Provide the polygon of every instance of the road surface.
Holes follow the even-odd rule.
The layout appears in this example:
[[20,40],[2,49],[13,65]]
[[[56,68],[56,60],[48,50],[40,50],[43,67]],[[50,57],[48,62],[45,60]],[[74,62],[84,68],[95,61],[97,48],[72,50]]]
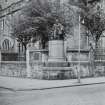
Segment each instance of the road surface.
[[46,90],[42,90],[38,91],[40,90],[24,91],[11,91],[4,89],[0,89],[0,105],[105,105],[105,84],[99,84],[95,85],[91,85],[81,86],[72,87],[62,88]]

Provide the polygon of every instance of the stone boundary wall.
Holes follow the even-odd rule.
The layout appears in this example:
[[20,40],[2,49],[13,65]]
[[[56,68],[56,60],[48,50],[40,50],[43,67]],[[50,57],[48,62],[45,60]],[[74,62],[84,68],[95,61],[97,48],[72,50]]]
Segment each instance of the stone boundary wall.
[[[46,68],[48,69],[43,69],[43,67],[45,64],[45,62],[30,62],[30,70],[31,74],[30,78],[43,79],[57,79],[57,77],[60,77],[62,79],[70,79],[77,78],[78,73],[77,69],[78,71],[78,62],[68,62],[69,64],[68,68],[64,70],[59,70],[59,66],[56,70],[51,70],[51,67],[50,69]],[[0,75],[3,76],[17,77],[24,78],[28,78],[27,75],[27,63],[25,62],[21,62],[17,61],[19,62],[15,61],[16,62],[10,61],[4,61],[0,62]],[[81,62],[81,68],[80,70],[81,78],[91,77],[96,76],[92,74],[95,74],[93,73],[92,72],[91,67],[89,63],[90,62]],[[95,75],[102,76],[100,75],[99,74],[99,73]],[[49,78],[50,75],[53,78]],[[56,73],[57,71],[58,73],[58,74]],[[70,66],[70,71],[69,69]],[[105,70],[104,73],[105,75]],[[103,75],[103,72],[102,73]]]
[[27,73],[26,72],[26,62],[22,62],[12,61],[1,61],[0,64],[0,75],[2,76],[6,76],[19,77],[26,77]]
[[[52,67],[44,67],[44,64],[45,66],[47,62],[39,62],[35,63],[31,62],[30,64],[31,72],[31,78],[44,79],[59,79],[57,78],[62,79],[74,79],[78,77],[78,67],[77,69],[78,65],[78,62],[68,62],[68,67],[63,67],[65,68],[61,67],[54,67],[56,68]],[[90,77],[94,76],[93,75],[92,71],[91,73],[91,68],[89,64],[89,62],[85,61],[86,62],[81,62],[81,67],[79,68],[81,68],[80,72],[81,74],[81,78]],[[63,69],[58,69],[61,68]]]
[[[27,63],[24,61],[1,61],[0,64],[0,74],[1,76],[5,76],[16,77],[27,78]],[[30,68],[31,76],[30,78],[40,78],[41,74],[40,76],[40,71],[42,74],[41,66],[42,68],[43,63],[41,62],[30,62],[29,66],[30,64]]]

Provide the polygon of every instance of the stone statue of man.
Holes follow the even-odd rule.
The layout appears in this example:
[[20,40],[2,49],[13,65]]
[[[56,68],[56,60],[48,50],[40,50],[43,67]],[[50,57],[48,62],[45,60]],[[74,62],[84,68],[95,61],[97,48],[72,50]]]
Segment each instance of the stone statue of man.
[[62,39],[63,41],[64,37],[64,26],[60,23],[59,22],[59,21],[60,20],[56,19],[56,23],[54,24],[52,29],[53,31],[52,35],[53,33],[53,39],[61,40]]

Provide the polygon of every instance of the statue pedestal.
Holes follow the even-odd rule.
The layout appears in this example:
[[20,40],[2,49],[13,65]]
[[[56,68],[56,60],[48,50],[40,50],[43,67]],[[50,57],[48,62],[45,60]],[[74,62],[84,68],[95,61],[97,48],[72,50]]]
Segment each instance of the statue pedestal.
[[48,61],[51,62],[60,62],[65,61],[64,50],[64,41],[62,40],[53,40],[49,41],[49,57]]

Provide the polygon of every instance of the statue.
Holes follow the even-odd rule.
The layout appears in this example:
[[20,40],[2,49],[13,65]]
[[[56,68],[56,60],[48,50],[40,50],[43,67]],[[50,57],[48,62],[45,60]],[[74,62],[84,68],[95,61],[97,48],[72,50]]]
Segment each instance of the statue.
[[56,23],[54,24],[52,28],[52,32],[51,35],[50,40],[64,40],[64,34],[65,36],[64,30],[64,26],[60,23],[59,22],[58,18],[57,20],[56,18]]

